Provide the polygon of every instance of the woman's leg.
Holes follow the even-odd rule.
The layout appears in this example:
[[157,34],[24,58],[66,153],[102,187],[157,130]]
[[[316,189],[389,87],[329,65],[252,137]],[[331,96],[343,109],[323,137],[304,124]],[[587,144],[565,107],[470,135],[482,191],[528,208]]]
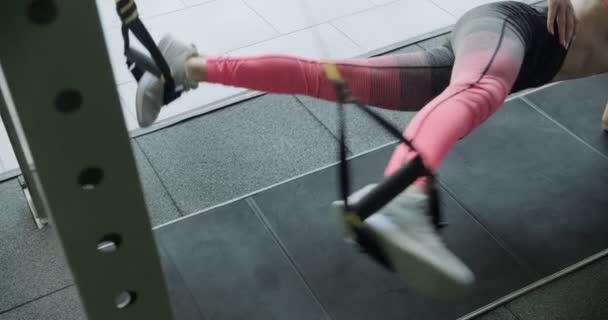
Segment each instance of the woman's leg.
[[[524,58],[526,46],[518,35],[506,22],[506,18],[497,14],[495,18],[486,14],[477,16],[474,11],[460,21],[453,33],[452,43],[455,54],[455,62],[449,86],[417,113],[405,130],[404,136],[411,141],[429,167],[435,169],[444,158],[455,143],[479,126],[503,104],[517,77]],[[387,176],[395,172],[398,168],[418,154],[401,143],[393,154],[385,170]],[[417,183],[423,183],[422,179]]]
[[[172,70],[177,85],[182,85],[186,91],[197,88],[199,81],[251,89],[268,93],[287,94],[299,94],[327,100],[336,100],[334,88],[325,75],[322,60],[286,54],[228,55],[199,55],[194,47],[183,42],[167,34],[159,43],[159,48]],[[430,50],[369,58],[339,59],[335,61],[353,95],[365,104],[394,110],[409,111],[417,111],[448,86],[454,61],[451,45],[447,44]],[[149,74],[144,74],[138,85],[136,100],[137,117],[141,127],[150,126],[157,118],[163,105],[162,100],[162,84],[159,79]]]
[[[494,113],[502,105],[517,79],[525,55],[526,45],[519,35],[506,24],[507,17],[501,13],[500,7],[484,6],[469,12],[459,20],[452,34],[452,45],[455,56],[455,61],[449,86],[420,110],[406,128],[404,134],[416,148],[417,153],[401,143],[395,150],[385,170],[385,175],[389,176],[419,153],[428,167],[435,169],[457,141],[468,134]],[[412,285],[424,291],[445,292],[470,287],[475,278],[471,270],[444,243],[434,227],[428,214],[430,209],[427,195],[423,186],[424,180],[420,179],[373,215],[366,219],[365,223],[399,274]],[[353,201],[370,191],[367,187],[353,194]]]
[[[370,58],[348,59],[339,59],[334,62],[342,74],[352,94],[366,104],[389,109],[409,111],[418,110],[444,89],[448,84],[454,59],[450,48],[444,46],[427,51],[423,51]],[[300,56],[284,54],[260,54],[256,55],[209,55],[202,57],[194,57],[187,61],[188,76],[194,80],[245,88],[276,94],[299,94],[332,101],[336,99],[334,88],[325,75],[322,61]]]

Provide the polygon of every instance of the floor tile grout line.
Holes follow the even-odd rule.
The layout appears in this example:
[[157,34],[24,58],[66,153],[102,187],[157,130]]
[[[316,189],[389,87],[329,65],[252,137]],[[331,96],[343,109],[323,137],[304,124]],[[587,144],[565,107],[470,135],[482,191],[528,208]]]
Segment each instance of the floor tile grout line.
[[392,4],[399,1],[403,1],[401,0],[392,0],[387,2],[381,3],[375,3],[373,0],[370,2],[374,3],[375,6],[379,6]]
[[208,319],[202,309],[203,309],[199,304],[197,299],[195,299],[194,295],[190,289],[190,287],[186,286],[187,283],[184,278],[182,272],[175,262],[174,263],[174,258],[171,253],[167,248],[161,240],[157,241],[159,248],[157,249],[164,251],[169,259],[169,263],[174,267],[178,274],[179,278],[185,286],[188,291],[188,295],[190,296],[196,307],[199,316],[201,320],[208,320]]
[[[334,139],[336,144],[339,144],[339,137],[338,137],[332,132],[330,128],[323,123],[311,110],[307,108],[305,103],[298,96],[294,95],[294,97],[297,101],[298,104],[322,126]],[[354,155],[353,151],[352,151],[349,146],[347,141],[346,146],[346,150],[349,155]],[[337,106],[333,106],[336,107],[337,109]],[[339,150],[336,151],[339,152]]]
[[[268,38],[257,41],[227,50],[225,52],[228,54],[230,54],[240,50],[255,46],[266,42],[278,39],[298,33],[320,27],[323,25],[329,25],[329,20],[324,22],[317,23],[302,28],[284,33],[279,32],[277,35],[271,38]],[[273,30],[275,30],[273,26]]]
[[[262,43],[285,36],[290,35],[310,29],[319,27],[325,24],[333,27],[338,30],[340,29],[336,27],[332,24],[337,20],[356,15],[367,11],[386,6],[390,5],[394,3],[403,0],[397,0],[387,3],[379,4],[375,4],[371,1],[371,6],[364,9],[362,9],[340,16],[332,18],[314,22],[312,24],[299,28],[285,32],[280,32],[279,30],[279,35],[277,37],[263,40],[259,41],[239,47],[228,50],[225,52],[230,53],[239,50]],[[361,46],[355,42],[353,43],[359,47]],[[349,36],[348,39],[352,41]],[[425,32],[420,35],[426,34]],[[214,1],[219,1],[217,0],[211,0]],[[304,0],[298,0],[301,1],[306,1]]]
[[[154,14],[148,15],[140,15],[140,18],[146,25],[148,20],[158,18],[167,15],[177,13],[181,11],[185,11],[190,9],[195,6],[189,6],[181,0],[177,0],[184,6],[182,7]],[[107,31],[115,31],[120,29],[122,24],[120,18],[115,22],[108,21],[108,25],[107,23],[104,28],[101,19],[101,15],[97,15],[99,16],[100,23],[104,32]],[[196,5],[202,5],[208,3],[214,2],[219,0],[210,0]],[[142,6],[137,6],[140,8]]]
[[[332,28],[337,32],[342,35],[347,39],[353,43],[359,50],[364,51],[366,50],[362,45],[358,43],[351,37],[347,34],[341,29],[337,27],[334,23],[334,21],[330,21],[326,23],[328,24],[328,26]],[[327,58],[329,57],[324,57]]]
[[[328,24],[331,20],[332,21],[338,18],[335,18],[321,21],[299,28],[286,32],[282,32],[273,25],[269,23],[266,19],[249,5],[245,3],[243,4],[251,9],[255,13],[259,16],[272,27],[273,31],[279,32],[276,37],[275,37],[253,42],[249,44],[242,46],[233,48],[225,51],[227,53],[229,53],[265,42],[285,36],[294,34],[299,32],[318,27],[324,24]],[[207,2],[199,4],[189,7],[190,8],[203,5],[211,2],[220,1],[218,0],[212,0]],[[376,6],[373,6],[356,12],[354,13],[359,13],[373,8]],[[244,0],[239,1],[245,2]],[[301,1],[306,1],[304,0],[298,0]]]
[[[454,18],[459,19],[460,17],[450,12],[446,9],[441,6],[437,3],[436,4],[436,0],[427,0],[430,2],[435,6]],[[539,4],[545,2],[542,0],[523,0],[522,2],[531,6]],[[390,2],[390,3],[394,2],[399,1],[401,0],[397,0]]]
[[387,7],[403,0],[396,0],[388,2],[378,4],[371,2],[372,6],[368,8],[360,10],[341,16],[330,19],[326,22],[334,22],[341,19],[354,16],[355,15],[363,13],[363,12],[384,7]]
[[161,185],[163,189],[166,193],[174,207],[176,208],[180,217],[184,217],[187,213],[181,209],[176,200],[171,193],[163,180],[158,172],[158,171],[147,154],[137,138],[134,139],[132,139],[136,145],[142,153],[145,159],[148,163]]
[[517,320],[522,320],[517,314],[506,305],[503,305],[503,306],[509,313],[510,314]]
[[[531,108],[550,121],[564,131],[573,138],[579,142],[604,159],[608,161],[608,156],[592,146],[582,138],[576,134],[556,119],[551,116],[536,104],[530,100],[527,96],[523,96],[519,98]],[[602,130],[599,127],[598,130]]]
[[71,284],[65,286],[61,288],[45,294],[31,300],[12,307],[6,310],[0,311],[0,316],[3,315],[32,303],[33,303],[47,297],[59,292],[75,286],[75,284]]
[[462,203],[456,196],[456,195],[449,186],[446,185],[446,182],[439,181],[440,186],[444,189],[447,194],[455,201],[458,206],[466,212],[468,216],[472,218],[475,223],[479,225],[490,238],[503,250],[510,256],[515,260],[515,262],[527,271],[532,279],[535,277],[542,276],[541,272],[536,270],[524,259],[515,253],[513,249],[509,247],[503,239],[489,229],[474,212]]
[[[162,228],[202,214],[204,214],[218,208],[243,200],[247,198],[277,187],[283,184],[291,182],[308,175],[320,172],[326,169],[334,167],[339,165],[339,161],[335,161],[328,164],[292,177],[285,179],[273,184],[223,202],[211,206],[183,216],[154,227],[153,228],[154,230]],[[349,161],[366,155],[394,145],[395,143],[391,142],[382,145],[354,155],[347,158],[348,162]]]
[[471,320],[477,317],[517,299],[526,295],[527,294],[567,276],[596,262],[608,258],[608,249],[599,252],[570,266],[562,269],[529,285],[511,293],[464,316],[457,319],[458,320]]
[[253,12],[263,21],[270,27],[272,28],[272,30],[276,32],[278,36],[277,38],[281,36],[281,32],[267,19],[256,10],[245,0],[240,0],[243,4]]
[[441,6],[434,1],[436,0],[428,0],[431,4],[438,8],[450,16],[456,19],[458,19],[458,17],[454,14],[450,12],[446,9]]
[[289,252],[286,246],[275,231],[259,206],[253,197],[247,197],[246,202],[249,207],[264,226],[280,249],[284,256],[288,261],[300,279],[306,286],[310,294],[321,309],[327,319],[332,319],[330,314],[313,288],[312,284],[307,280],[295,259]]
[[198,3],[193,4],[191,5],[187,5],[186,3],[186,7],[185,10],[186,10],[203,6],[216,2],[221,1],[219,0],[209,0]]

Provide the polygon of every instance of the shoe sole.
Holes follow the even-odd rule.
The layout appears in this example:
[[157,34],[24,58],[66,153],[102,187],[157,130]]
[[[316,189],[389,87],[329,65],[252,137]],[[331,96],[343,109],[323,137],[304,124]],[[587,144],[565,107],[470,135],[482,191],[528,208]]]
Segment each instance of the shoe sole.
[[[372,239],[378,247],[382,248],[396,273],[410,286],[431,296],[447,298],[461,294],[469,289],[473,283],[473,277],[460,281],[450,276],[446,273],[432,266],[432,263],[422,258],[428,249],[416,245],[416,241],[408,237],[402,232],[391,222],[383,216],[378,216],[371,220],[365,222],[366,227],[370,232]],[[343,226],[348,229],[348,223],[344,219],[343,211],[341,210],[339,205],[335,205],[336,212],[340,215],[340,219]]]
[[155,115],[151,121],[146,121],[140,116],[144,114],[142,109],[144,106],[144,102],[143,104],[145,90],[141,89],[147,86],[147,82],[151,82],[156,81],[147,73],[145,73],[140,80],[136,92],[136,114],[138,123],[140,127],[145,128],[151,126],[157,119],[160,112]]
[[438,267],[434,267],[432,262],[424,259],[424,255],[430,249],[417,245],[417,242],[409,237],[390,221],[386,217],[378,216],[373,219],[365,223],[380,247],[384,249],[386,254],[391,262],[393,267],[402,279],[409,283],[414,287],[433,296],[443,296],[447,297],[459,294],[469,289],[473,282],[472,277],[463,276],[462,279],[457,279],[443,271]]
[[139,86],[143,85],[141,84],[142,83],[138,84],[138,90],[136,90],[136,104],[135,102],[136,108],[136,113],[138,124],[142,127],[146,127],[148,124],[144,122],[140,115],[141,115],[143,111],[142,112],[143,101],[142,103],[143,98],[144,90],[139,90]]

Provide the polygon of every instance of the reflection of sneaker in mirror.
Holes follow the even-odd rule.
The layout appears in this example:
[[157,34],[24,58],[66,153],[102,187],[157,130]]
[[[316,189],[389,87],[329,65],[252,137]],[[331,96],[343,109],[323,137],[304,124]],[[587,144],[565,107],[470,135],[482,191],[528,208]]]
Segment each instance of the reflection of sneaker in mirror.
[[[185,64],[188,59],[198,54],[195,46],[186,44],[181,42],[171,35],[167,35],[159,41],[158,47],[170,68],[175,82],[177,90],[189,91],[198,87],[198,82],[189,80],[186,75],[186,69]],[[146,71],[138,83],[136,98],[136,110],[138,122],[141,127],[148,127],[157,119],[163,105],[163,84],[161,80]]]
[[[448,295],[470,287],[474,281],[474,276],[467,266],[446,247],[437,232],[428,213],[429,207],[427,195],[418,187],[414,185],[408,188],[376,213],[364,221],[364,226],[368,229],[383,252],[394,270],[411,286],[416,289],[434,295]],[[349,201],[355,203],[375,186],[369,185],[349,196]],[[338,201],[333,204],[338,210],[338,215],[343,215],[341,208],[343,201]]]

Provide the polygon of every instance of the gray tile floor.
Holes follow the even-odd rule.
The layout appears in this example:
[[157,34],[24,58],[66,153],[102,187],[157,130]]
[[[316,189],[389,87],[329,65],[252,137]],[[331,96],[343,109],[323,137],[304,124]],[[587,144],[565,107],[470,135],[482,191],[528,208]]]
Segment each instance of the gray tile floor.
[[[133,145],[153,224],[157,225],[315,169],[335,161],[335,126],[332,121],[332,107],[323,102],[300,97],[266,97],[242,103],[234,107],[136,139]],[[59,319],[84,319],[77,295],[57,242],[49,229],[40,231],[35,229],[16,181],[10,180],[0,184],[0,320]],[[539,319],[558,312],[568,316],[560,319],[606,319],[606,308],[606,263],[600,263],[563,282],[538,291],[526,299],[520,299],[488,315],[486,319]],[[387,10],[377,6],[403,6],[405,1],[370,0],[367,6],[361,4],[357,12],[342,11],[338,8],[312,18],[327,23],[315,27],[328,29],[324,36],[332,37],[331,32],[350,33],[347,43],[352,43],[352,55],[361,47],[372,48],[378,39],[367,39],[351,19],[358,16],[364,21],[375,21],[373,12]],[[359,115],[354,114],[351,122],[357,131],[348,145],[352,154],[357,154],[392,140],[372,126],[363,125]],[[217,0],[213,1],[177,0],[158,3],[148,0],[152,4],[144,15],[151,18],[196,8],[202,4],[219,6],[229,1]],[[438,13],[440,24],[451,20],[469,5],[481,1],[465,1],[459,2],[432,0],[444,13]],[[263,24],[269,24],[268,35],[298,27],[301,21],[284,21],[269,12]],[[301,42],[288,39],[299,32],[292,32],[254,45],[263,49],[237,49],[242,51],[272,49],[271,41],[282,44],[293,42],[294,46]],[[257,15],[266,10],[262,2],[250,0],[242,2]],[[390,119],[401,126],[410,119],[386,112]],[[424,49],[430,43],[421,43],[406,50]],[[108,18],[106,25],[107,31],[112,29],[112,18]],[[430,3],[419,4],[430,10]],[[538,97],[535,103],[542,104],[542,97]],[[389,42],[393,39],[388,35],[383,41]],[[401,29],[409,26],[396,24]],[[8,161],[1,157],[2,164]]]
[[535,290],[479,317],[478,320],[570,320],[574,319],[581,320],[598,320],[608,318],[608,258],[603,258],[596,262],[558,280]]
[[16,179],[0,184],[0,285],[0,313],[41,297],[72,284],[72,278],[66,263],[63,258],[63,254],[54,232],[50,228],[38,230],[33,222],[20,187]]
[[[443,232],[443,238],[446,244],[474,270],[478,281],[474,287],[455,297],[438,298],[426,296],[406,285],[393,274],[385,271],[342,239],[343,232],[329,205],[338,197],[336,187],[337,168],[334,166],[254,195],[247,200],[257,211],[283,248],[333,320],[370,319],[454,319],[523,286],[532,279],[530,273],[523,267],[506,251],[498,246],[497,242],[449,195],[442,190],[442,206],[446,220],[450,222],[450,227]],[[392,152],[393,144],[373,152],[356,158],[350,162],[353,174],[353,189],[358,189],[367,184],[377,182],[383,173],[383,164]],[[496,278],[496,271],[504,269],[511,272]],[[232,227],[224,231],[238,233],[238,227]],[[245,264],[234,269],[243,269]],[[266,295],[261,289],[259,294]],[[200,229],[205,224],[199,223]],[[191,238],[198,238],[195,233]]]
[[600,261],[545,287],[539,289],[525,296],[510,303],[506,307],[520,319],[551,320],[568,320],[572,319],[591,320],[608,319],[608,281],[607,277],[608,265],[608,258]]
[[136,140],[147,155],[167,189],[182,212],[191,213],[232,199],[329,164],[335,161],[335,140],[333,135],[325,128],[292,96],[265,96],[258,99],[251,100],[200,118],[141,137]]
[[53,292],[49,293],[21,306],[0,313],[0,320],[85,320],[86,316],[80,304],[80,300],[76,288],[72,286]]

